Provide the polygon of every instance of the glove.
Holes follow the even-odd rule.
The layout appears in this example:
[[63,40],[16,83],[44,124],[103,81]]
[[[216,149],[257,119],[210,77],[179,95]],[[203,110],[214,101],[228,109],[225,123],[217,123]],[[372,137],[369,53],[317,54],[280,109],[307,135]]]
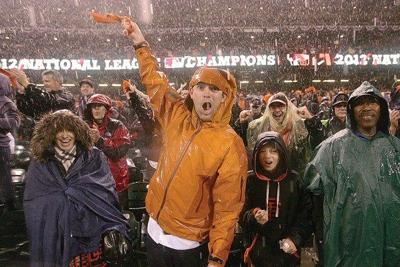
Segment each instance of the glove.
[[110,230],[104,234],[103,239],[103,252],[104,260],[109,264],[113,264],[120,265],[125,259],[129,251],[130,247],[129,241],[122,234],[116,230]]

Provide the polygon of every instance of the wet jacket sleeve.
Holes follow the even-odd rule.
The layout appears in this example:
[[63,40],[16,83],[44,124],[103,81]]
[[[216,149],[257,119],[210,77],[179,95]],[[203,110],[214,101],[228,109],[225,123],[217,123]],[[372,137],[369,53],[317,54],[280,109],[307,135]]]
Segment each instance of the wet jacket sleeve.
[[176,91],[176,90],[169,86],[169,82],[165,74],[159,70],[157,59],[153,56],[149,47],[144,47],[136,50],[136,56],[138,61],[141,79],[141,80],[147,91],[147,95],[149,96],[151,106],[154,112],[155,117],[159,122],[162,128],[163,128],[169,123],[175,112],[184,112],[184,106],[181,96]]
[[209,261],[218,266],[223,266],[228,258],[230,247],[234,237],[234,230],[244,203],[246,186],[247,172],[247,158],[243,143],[237,135],[225,156],[225,157],[218,171],[218,175],[215,182],[212,193],[213,197],[214,205],[213,223],[209,235],[209,250],[210,256],[222,260],[222,262]]
[[325,138],[326,140],[326,133],[325,135],[326,130],[318,116],[313,116],[313,117],[304,121],[306,127],[309,134],[309,141],[312,149],[313,149],[319,145]]
[[69,92],[64,90],[59,93],[50,93],[45,91],[38,88],[33,84],[29,84],[25,90],[25,94],[16,94],[17,105],[19,110],[24,114],[33,118],[37,119],[41,116],[48,112],[57,110],[66,109],[74,111],[74,102],[73,95]]
[[111,138],[106,138],[100,137],[100,138],[96,145],[107,157],[114,161],[118,160],[126,155],[130,147],[130,142],[129,133],[126,127],[121,123],[114,132]]
[[249,123],[248,121],[242,122],[241,123],[239,117],[235,122],[233,127],[235,131],[242,139],[245,145],[246,147],[247,145],[247,131]]
[[298,187],[299,197],[297,209],[297,214],[294,225],[290,228],[289,235],[290,238],[295,244],[299,249],[310,236],[312,232],[312,205],[311,196],[310,192],[306,190],[302,182],[299,179],[297,185]]
[[332,177],[333,167],[333,152],[331,149],[331,144],[326,142],[322,142],[316,149],[315,155],[312,160],[307,166],[304,175],[304,185],[312,194],[316,195],[320,195],[324,193],[323,184],[327,182]]
[[155,123],[152,117],[152,112],[151,108],[146,105],[146,101],[142,96],[137,93],[131,93],[130,96],[130,103],[132,108],[137,115],[140,122],[144,130],[145,134],[145,136],[150,136],[154,133],[153,132],[155,126]]
[[4,104],[0,111],[0,133],[5,133],[5,134],[19,127],[20,122],[20,118],[18,114],[17,109],[14,103],[13,102],[9,102]]

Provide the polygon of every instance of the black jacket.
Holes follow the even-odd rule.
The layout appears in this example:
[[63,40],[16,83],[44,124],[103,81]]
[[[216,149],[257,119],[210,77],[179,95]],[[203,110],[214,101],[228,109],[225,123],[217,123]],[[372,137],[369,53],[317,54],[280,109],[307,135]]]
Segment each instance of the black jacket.
[[313,150],[316,147],[323,141],[329,137],[342,130],[346,128],[346,123],[341,121],[334,115],[328,120],[320,120],[320,116],[316,115],[311,118],[305,120],[305,125],[309,133],[310,143]]
[[[246,233],[253,239],[257,233],[259,236],[250,255],[252,262],[255,266],[297,266],[299,263],[299,258],[295,256],[284,253],[279,247],[279,241],[284,238],[290,238],[296,246],[299,252],[302,245],[309,236],[312,230],[311,217],[311,210],[312,206],[309,194],[305,192],[304,188],[297,173],[288,169],[287,157],[287,151],[282,140],[277,133],[271,132],[266,132],[260,136],[255,148],[255,160],[253,162],[255,172],[248,177],[246,193],[246,200],[244,208],[241,215],[240,222]],[[283,179],[277,182],[277,178],[270,179],[263,175],[257,160],[258,151],[263,147],[265,143],[270,141],[278,143],[277,147],[281,150],[281,155],[280,161],[284,161],[282,171],[276,175],[282,178],[284,173],[288,173]],[[270,211],[272,208],[272,216],[270,212],[269,220],[266,224],[260,225],[255,219],[253,212],[254,208],[266,209],[266,202],[267,186],[269,182],[269,198],[268,205]],[[279,185],[279,200],[277,195]]]
[[74,108],[75,102],[72,94],[68,90],[64,89],[58,91],[48,92],[40,89],[33,84],[29,84],[25,90],[25,94],[16,93],[17,106],[20,111],[24,114],[37,120],[43,115],[48,112],[52,112],[63,109],[67,109],[74,112]]

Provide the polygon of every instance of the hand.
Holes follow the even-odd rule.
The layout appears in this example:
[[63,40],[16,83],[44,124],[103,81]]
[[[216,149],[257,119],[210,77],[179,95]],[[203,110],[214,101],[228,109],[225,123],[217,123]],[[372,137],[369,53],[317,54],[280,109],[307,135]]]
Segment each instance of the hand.
[[19,93],[24,93],[25,89],[28,85],[29,84],[29,80],[27,76],[23,70],[13,69],[12,69],[8,71],[16,77],[17,83],[17,89]]
[[255,217],[255,218],[257,222],[258,223],[262,225],[263,225],[268,222],[269,218],[268,220],[268,214],[266,210],[261,210],[261,209],[257,211],[256,210]]
[[309,111],[306,106],[304,106],[297,109],[297,114],[303,119],[308,119],[312,118],[312,114]]
[[244,110],[240,113],[239,118],[240,123],[248,122],[252,120],[253,116],[253,112],[250,110]]
[[140,29],[137,24],[127,17],[125,17],[122,21],[122,23],[121,23],[124,30],[123,29],[123,34],[133,40],[134,45],[136,45],[145,41],[145,39]]
[[92,138],[95,144],[96,143],[97,143],[100,138],[100,133],[97,127],[98,126],[92,126],[94,127],[90,129],[90,135]]
[[280,247],[284,252],[289,254],[293,254],[297,252],[297,249],[295,245],[291,239],[290,238],[286,238],[279,241]]
[[130,247],[130,245],[127,240],[121,233],[116,230],[110,230],[104,234],[103,241],[103,252],[104,258],[107,263],[116,264],[118,265],[122,263],[127,255],[129,251]]
[[396,128],[397,130],[398,126],[398,123],[400,119],[400,110],[392,110],[390,113],[390,126]]
[[135,84],[131,84],[133,83],[129,80],[124,80],[123,84],[123,88],[125,93],[126,98],[129,99],[130,99],[130,95],[131,93],[135,93],[137,92],[137,88]]
[[129,91],[127,92],[134,93],[138,90],[136,86],[136,85],[131,82],[129,82]]

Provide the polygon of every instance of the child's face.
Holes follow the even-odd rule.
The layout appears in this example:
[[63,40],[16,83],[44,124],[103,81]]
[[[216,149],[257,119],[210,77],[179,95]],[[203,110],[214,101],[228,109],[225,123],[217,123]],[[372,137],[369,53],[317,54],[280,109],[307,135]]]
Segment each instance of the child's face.
[[270,172],[275,170],[279,162],[279,153],[277,149],[271,144],[267,144],[261,148],[258,154],[258,158],[262,168],[265,170]]

